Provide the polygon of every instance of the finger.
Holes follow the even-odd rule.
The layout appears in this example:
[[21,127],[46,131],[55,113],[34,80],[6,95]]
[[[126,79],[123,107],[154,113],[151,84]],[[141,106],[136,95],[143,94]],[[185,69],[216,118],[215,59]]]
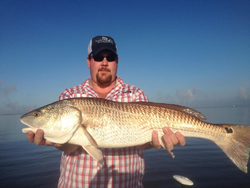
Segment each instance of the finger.
[[35,134],[31,131],[28,131],[27,134],[27,138],[29,142],[34,142],[34,138]]
[[178,140],[178,144],[181,146],[184,146],[186,143],[185,137],[179,132],[176,132],[175,134]]
[[36,131],[36,133],[34,139],[34,143],[38,145],[44,145],[45,143],[44,134],[43,130],[39,129]]
[[175,134],[170,128],[167,127],[163,129],[164,135],[168,135],[171,140],[173,146],[178,144],[179,141]]
[[171,139],[168,135],[169,134],[164,134],[162,137],[163,142],[165,146],[166,151],[167,150],[171,150],[169,151],[173,150],[174,147]]
[[162,148],[161,147],[158,137],[158,133],[155,129],[152,134],[152,146],[153,146],[158,149]]

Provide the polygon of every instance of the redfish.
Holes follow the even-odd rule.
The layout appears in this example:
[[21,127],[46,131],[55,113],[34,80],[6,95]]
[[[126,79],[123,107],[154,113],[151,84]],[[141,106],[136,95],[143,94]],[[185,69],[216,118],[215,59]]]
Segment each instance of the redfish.
[[[52,103],[27,113],[20,118],[21,122],[29,127],[22,130],[25,134],[30,130],[34,132],[38,129],[42,129],[46,139],[52,142],[61,144],[68,143],[76,144],[81,146],[94,158],[103,164],[103,157],[100,148],[117,148],[135,146],[144,144],[150,142],[152,138],[152,131],[157,130],[161,146],[165,147],[161,138],[163,135],[163,128],[168,127],[175,132],[179,131],[186,137],[193,137],[206,139],[210,140],[219,146],[237,167],[247,174],[247,165],[249,157],[250,145],[250,126],[227,124],[213,124],[203,121],[207,119],[199,112],[193,109],[183,106],[169,104],[146,102],[133,102],[125,103],[96,98],[71,98]],[[174,157],[173,152],[168,152]]]

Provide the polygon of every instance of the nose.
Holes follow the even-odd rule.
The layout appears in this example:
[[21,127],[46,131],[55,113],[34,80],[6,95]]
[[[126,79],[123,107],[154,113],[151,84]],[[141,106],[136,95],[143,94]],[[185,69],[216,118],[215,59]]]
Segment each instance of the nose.
[[104,57],[101,64],[103,66],[108,66],[108,62],[106,58],[107,57]]

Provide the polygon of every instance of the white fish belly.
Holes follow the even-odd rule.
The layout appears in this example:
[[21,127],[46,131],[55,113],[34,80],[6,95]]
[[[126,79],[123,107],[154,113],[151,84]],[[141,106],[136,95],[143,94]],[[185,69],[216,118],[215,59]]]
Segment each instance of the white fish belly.
[[98,130],[90,129],[88,129],[89,134],[90,133],[97,143],[99,147],[105,147],[103,148],[109,147],[113,148],[122,147],[127,147],[139,145],[149,142],[152,140],[152,131],[154,130],[144,130],[136,129],[124,128],[114,127],[110,128],[106,127],[108,128],[103,128]]

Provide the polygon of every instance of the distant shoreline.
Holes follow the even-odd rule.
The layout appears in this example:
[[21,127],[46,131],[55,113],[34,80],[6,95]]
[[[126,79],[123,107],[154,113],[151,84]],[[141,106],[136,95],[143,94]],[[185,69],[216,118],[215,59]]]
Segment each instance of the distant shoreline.
[[17,115],[23,115],[21,114],[0,114],[0,116],[4,116]]

